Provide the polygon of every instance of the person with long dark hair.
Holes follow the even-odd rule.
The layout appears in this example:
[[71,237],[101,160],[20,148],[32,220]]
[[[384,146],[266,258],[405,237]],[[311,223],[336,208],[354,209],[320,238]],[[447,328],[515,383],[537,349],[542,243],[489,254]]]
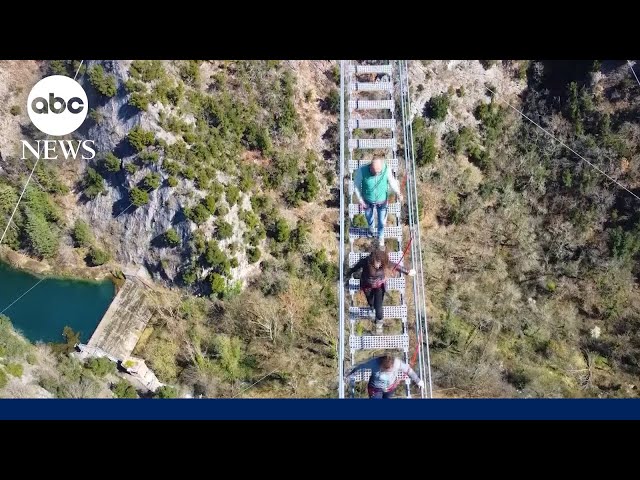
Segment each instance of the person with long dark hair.
[[375,317],[376,331],[381,333],[383,325],[383,303],[386,290],[385,284],[388,270],[399,271],[406,275],[415,276],[415,269],[408,270],[404,268],[399,264],[390,267],[388,254],[385,250],[377,249],[370,253],[367,257],[363,257],[359,262],[347,271],[346,276],[347,279],[355,272],[362,270],[360,281],[360,287],[365,294],[368,304],[371,309],[371,317]]

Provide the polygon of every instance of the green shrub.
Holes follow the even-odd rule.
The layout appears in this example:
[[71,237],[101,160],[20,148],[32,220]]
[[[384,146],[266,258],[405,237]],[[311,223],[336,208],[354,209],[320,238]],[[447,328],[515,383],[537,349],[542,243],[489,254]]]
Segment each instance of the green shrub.
[[239,198],[240,191],[239,190],[235,185],[228,185],[226,188],[226,194],[225,192],[226,199],[230,206],[232,206],[236,204]]
[[205,207],[212,215],[216,213],[216,198],[213,194],[209,194],[203,199],[203,204]]
[[310,223],[302,220],[298,222],[297,228],[292,231],[289,242],[289,246],[290,250],[295,251],[299,251],[307,242],[310,231]]
[[368,228],[368,223],[364,214],[365,213],[360,213],[362,214],[355,215],[352,223],[354,227],[361,228]]
[[113,391],[117,398],[138,398],[137,392],[133,385],[126,381],[122,379],[117,384],[113,385]]
[[218,239],[223,240],[231,237],[233,233],[233,229],[232,225],[225,221],[220,219],[216,223],[216,235]]
[[416,162],[418,166],[424,166],[430,164],[435,160],[437,153],[435,133],[428,131],[425,119],[421,117],[416,117],[413,122],[412,126],[413,130],[415,153]]
[[[34,187],[28,187],[21,204],[24,207],[24,211],[28,210],[44,217],[47,221],[54,222],[58,222],[62,219],[60,213],[56,206],[51,201],[51,197],[41,190]],[[15,205],[12,205],[11,207],[12,211]]]
[[218,217],[221,218],[225,217],[229,212],[229,210],[225,205],[221,204],[220,204],[216,206],[214,214]]
[[183,283],[187,286],[193,285],[197,280],[197,270],[192,264],[184,269],[181,273],[181,278]]
[[146,150],[143,151],[138,154],[138,157],[142,162],[147,163],[151,163],[156,164],[157,162],[158,164],[159,156],[158,152],[154,152]]
[[609,242],[612,255],[616,258],[624,260],[629,260],[635,257],[640,251],[640,223],[632,231],[625,231],[619,226],[613,229],[609,230]]
[[470,127],[462,126],[457,133],[453,132],[449,132],[448,143],[453,152],[457,154],[461,153],[465,153],[471,148],[475,141],[475,136],[473,131]]
[[220,370],[224,377],[229,381],[243,378],[247,372],[247,366],[244,358],[243,343],[240,338],[221,334],[214,336],[213,346],[215,351],[215,361],[216,365]]
[[165,160],[162,165],[162,167],[166,172],[168,174],[172,176],[174,176],[180,173],[180,166],[175,162]]
[[247,252],[248,258],[249,263],[255,263],[259,260],[261,256],[261,252],[259,248],[257,246],[255,247],[251,247],[247,248]]
[[449,96],[445,93],[432,97],[427,104],[425,110],[425,114],[431,118],[437,121],[443,121],[446,117],[450,103]]
[[207,221],[211,215],[211,213],[205,206],[201,204],[197,204],[194,208],[185,208],[185,216],[196,224],[201,225]]
[[147,191],[154,190],[159,188],[161,184],[161,176],[157,173],[151,173],[146,175],[142,182],[143,185]]
[[83,192],[88,199],[93,199],[105,191],[105,184],[104,179],[94,168],[88,167],[86,171],[85,177],[83,182],[84,188]]
[[182,80],[189,85],[193,86],[197,86],[200,80],[200,76],[199,67],[200,62],[195,60],[186,60],[188,61],[183,61],[179,67],[179,74]]
[[491,159],[487,150],[482,148],[476,144],[469,149],[469,160],[483,170],[488,169],[491,163]]
[[131,64],[129,71],[131,77],[137,80],[141,80],[144,82],[149,82],[161,79],[165,73],[161,61],[157,60],[134,60]]
[[181,172],[182,174],[186,179],[193,180],[196,178],[196,173],[194,168],[190,166],[189,167],[183,168]]
[[172,105],[177,106],[184,96],[184,86],[182,82],[178,82],[177,86],[168,90],[167,93],[167,99]]
[[93,372],[97,377],[102,378],[109,374],[114,374],[116,371],[116,366],[112,361],[105,357],[98,358],[92,358],[88,360],[87,364],[87,368]]
[[310,268],[311,274],[319,281],[335,278],[337,274],[337,266],[332,262],[328,261],[325,248],[314,252],[305,259]]
[[208,186],[211,180],[208,174],[203,170],[198,170],[195,175],[195,183],[197,188],[201,190],[205,190]]
[[140,126],[136,126],[130,130],[127,135],[128,140],[135,150],[139,152],[143,150],[147,146],[152,145],[155,141],[155,134],[151,131],[147,131],[143,129]]
[[26,242],[32,252],[39,257],[46,258],[51,258],[57,255],[59,244],[58,230],[51,226],[43,216],[27,209],[25,211],[26,220],[24,228],[26,236]]
[[96,65],[89,69],[89,76],[90,82],[98,92],[107,97],[113,97],[117,91],[115,76],[111,75],[105,73],[104,68],[100,65]]
[[141,111],[146,111],[148,107],[151,100],[148,95],[140,92],[132,92],[128,101],[128,105],[135,107]]
[[0,389],[4,388],[8,383],[8,378],[6,374],[3,369],[0,368]]
[[144,83],[130,78],[130,79],[125,82],[125,88],[128,93],[132,94],[136,93],[140,94],[144,94],[148,91],[146,86]]
[[7,316],[0,314],[0,356],[6,359],[21,358],[24,354],[28,352],[28,344],[18,336],[15,333],[11,322]]
[[309,171],[306,175],[300,187],[301,191],[301,199],[307,202],[312,202],[316,197],[319,192],[320,186],[315,173]]
[[204,258],[207,264],[211,266],[213,271],[222,275],[228,275],[230,272],[230,263],[223,251],[219,247],[216,241],[212,240],[207,245]]
[[110,256],[107,252],[96,247],[92,246],[90,250],[89,255],[90,262],[92,266],[100,266],[104,264],[110,260]]
[[165,76],[157,82],[152,88],[151,97],[150,101],[154,102],[160,102],[166,105],[170,104],[171,102],[169,99],[169,94],[172,90],[174,86],[174,80]]
[[69,76],[69,60],[51,60],[49,63],[49,68],[50,74],[55,75],[60,75]]
[[134,163],[130,162],[125,165],[125,169],[128,173],[132,175],[136,173],[139,169],[139,167]]
[[12,186],[0,183],[0,218],[4,218],[3,214],[9,216],[13,210],[16,204],[19,197],[17,192]]
[[213,273],[209,278],[210,283],[213,295],[217,297],[221,299],[225,292],[226,288],[226,282],[225,278],[217,273]]
[[239,219],[244,222],[247,227],[248,231],[253,231],[258,228],[261,224],[260,219],[252,210],[242,210],[239,214]]
[[273,150],[273,146],[271,138],[267,129],[263,128],[258,130],[256,135],[255,146],[260,150],[262,154],[266,156],[270,156]]
[[35,175],[40,187],[47,193],[61,194],[65,194],[69,192],[69,188],[60,181],[57,173],[52,167],[42,162],[34,172]]
[[484,132],[486,140],[490,143],[498,139],[505,123],[506,115],[506,110],[492,100],[491,103],[487,104],[483,102],[479,104],[475,111],[476,118],[481,121],[481,130]]
[[178,179],[174,176],[169,176],[167,180],[169,186],[172,187],[176,187],[178,184]]
[[301,205],[302,197],[302,192],[301,185],[293,191],[293,189],[288,191],[284,194],[284,198],[288,204],[292,207],[297,207]]
[[157,389],[155,393],[155,397],[158,398],[164,399],[177,398],[178,396],[178,392],[176,388],[171,386],[163,385]]
[[103,163],[106,170],[113,173],[117,172],[121,170],[121,160],[112,153],[110,152],[104,156]]
[[76,219],[72,233],[72,236],[74,240],[77,247],[89,247],[93,242],[93,237],[90,231],[89,225],[84,221],[80,219]]
[[274,237],[277,242],[282,243],[289,241],[290,232],[290,228],[286,220],[282,218],[278,218],[275,223]]
[[147,192],[137,187],[133,187],[130,192],[130,199],[131,203],[137,207],[139,207],[147,204],[149,200],[149,197]]
[[180,238],[176,230],[172,228],[171,228],[165,232],[164,237],[167,244],[173,247],[178,246],[180,243]]
[[221,198],[224,193],[224,186],[220,183],[216,181],[213,181],[209,188],[209,193],[212,195],[216,198]]
[[336,88],[332,88],[328,95],[326,99],[327,108],[331,114],[338,114],[340,111],[340,93]]

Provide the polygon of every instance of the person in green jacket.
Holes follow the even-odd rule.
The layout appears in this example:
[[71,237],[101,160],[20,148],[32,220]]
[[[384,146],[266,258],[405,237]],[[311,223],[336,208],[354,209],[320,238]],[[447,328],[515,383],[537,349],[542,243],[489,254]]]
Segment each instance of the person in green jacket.
[[384,227],[386,223],[388,191],[390,187],[397,196],[401,203],[403,199],[397,179],[393,175],[387,165],[380,159],[375,159],[368,165],[364,165],[357,170],[354,181],[354,191],[363,210],[369,227],[369,236],[374,237],[374,207],[377,211],[377,221],[378,237],[380,248],[384,248]]

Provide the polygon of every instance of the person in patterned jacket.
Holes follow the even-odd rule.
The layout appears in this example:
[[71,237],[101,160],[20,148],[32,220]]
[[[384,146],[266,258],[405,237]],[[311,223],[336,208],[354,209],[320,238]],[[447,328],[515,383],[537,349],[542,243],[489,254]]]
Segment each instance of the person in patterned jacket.
[[387,399],[392,398],[395,391],[401,380],[398,377],[400,372],[405,373],[420,389],[424,388],[424,383],[410,366],[399,359],[389,355],[383,355],[385,356],[375,357],[356,366],[352,370],[347,376],[348,381],[352,380],[355,373],[361,370],[371,370],[371,373],[368,384],[368,394],[370,399]]

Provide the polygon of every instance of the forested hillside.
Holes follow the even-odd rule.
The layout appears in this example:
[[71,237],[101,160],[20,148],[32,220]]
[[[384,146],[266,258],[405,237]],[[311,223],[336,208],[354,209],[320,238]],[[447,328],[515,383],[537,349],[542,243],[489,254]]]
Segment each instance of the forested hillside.
[[[147,299],[155,314],[136,349],[162,381],[176,387],[175,393],[195,396],[330,397],[336,395],[338,167],[338,62],[302,61],[88,61],[79,69],[93,109],[79,136],[97,140],[98,156],[90,162],[40,164],[0,251],[3,257],[25,267],[28,255],[40,270],[96,278],[133,266],[146,268],[159,290]],[[637,331],[640,325],[636,259],[640,248],[639,200],[618,186],[571,150],[637,194],[640,88],[625,62],[483,61],[412,61],[410,71],[419,190],[435,396],[465,397],[498,396],[569,397],[592,396],[635,396],[640,348]],[[53,349],[0,340],[0,395],[31,395],[36,384],[55,396],[123,396],[131,393],[105,365],[80,366],[66,356],[70,338]],[[5,224],[33,164],[19,159],[19,138],[37,138],[22,106],[31,85],[46,73],[74,74],[80,62],[55,61],[17,67],[14,62],[0,63],[2,110],[0,156],[0,231]],[[24,365],[30,376],[17,376],[15,364]],[[6,321],[2,338],[11,339]]]
[[[570,148],[637,194],[638,182],[638,113],[640,89],[626,63],[556,62],[484,63],[486,70],[513,68],[513,75],[527,80],[520,98],[510,98],[494,85],[484,85],[496,93],[473,106],[477,127],[452,128],[437,140],[436,158],[423,148],[422,188],[428,199],[426,241],[432,323],[432,349],[437,385],[453,396],[635,396],[639,361],[638,325],[637,254],[640,248],[637,211],[639,199],[620,188],[572,152]],[[430,101],[425,139],[432,124],[438,122],[438,102]],[[566,148],[505,104],[506,100],[564,144]],[[418,132],[424,120],[417,118]]]

